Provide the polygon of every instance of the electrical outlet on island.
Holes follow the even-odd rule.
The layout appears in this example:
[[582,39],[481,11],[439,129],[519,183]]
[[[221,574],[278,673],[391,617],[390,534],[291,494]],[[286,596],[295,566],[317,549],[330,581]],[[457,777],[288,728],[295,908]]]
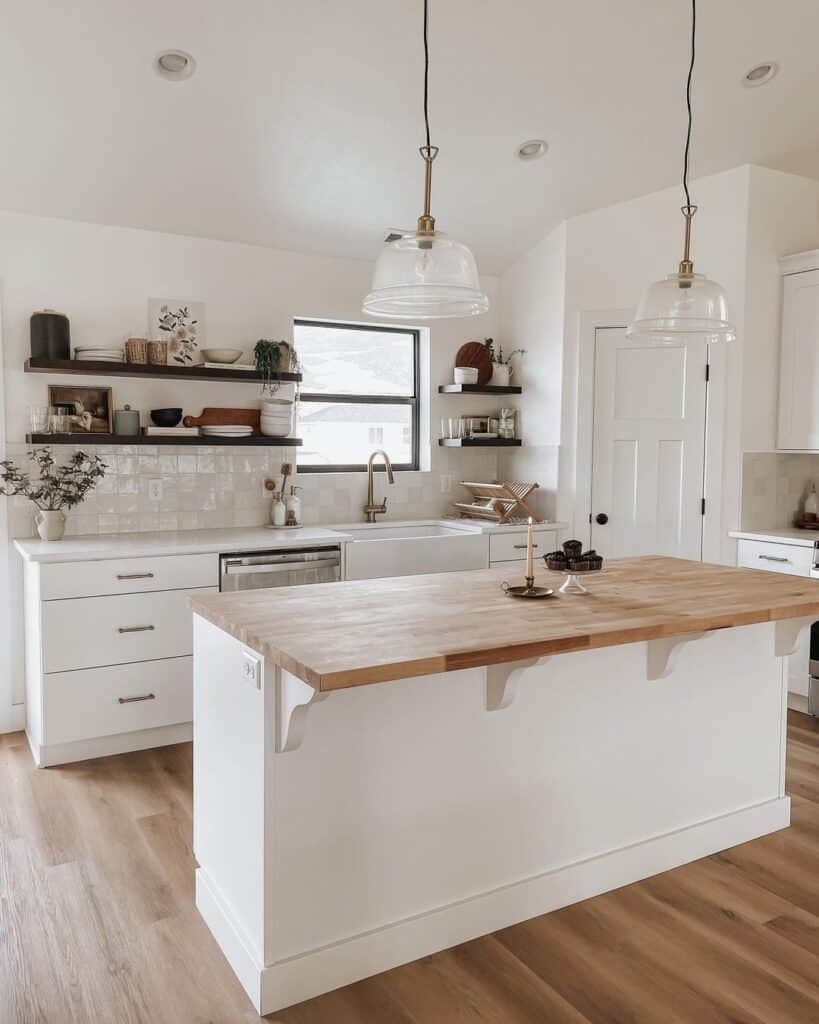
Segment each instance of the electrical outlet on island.
[[149,480],[148,491],[149,500],[156,502],[161,501],[163,497],[163,483],[161,479],[157,478]]

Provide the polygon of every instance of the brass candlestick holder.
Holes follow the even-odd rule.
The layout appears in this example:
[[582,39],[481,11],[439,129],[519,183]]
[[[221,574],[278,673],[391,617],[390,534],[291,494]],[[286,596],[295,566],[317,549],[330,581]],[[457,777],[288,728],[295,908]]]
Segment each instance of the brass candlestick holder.
[[525,586],[511,586],[507,581],[501,582],[501,588],[506,595],[511,597],[530,598],[544,598],[554,595],[554,590],[549,588],[534,586],[534,576],[525,576]]

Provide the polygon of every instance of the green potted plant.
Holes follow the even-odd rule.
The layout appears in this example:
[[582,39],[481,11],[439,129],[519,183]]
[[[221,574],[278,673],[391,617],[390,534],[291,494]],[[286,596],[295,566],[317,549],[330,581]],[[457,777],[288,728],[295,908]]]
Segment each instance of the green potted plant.
[[262,378],[262,392],[272,394],[279,390],[281,383],[277,378],[280,373],[298,373],[299,365],[298,356],[294,347],[288,342],[284,340],[277,341],[260,339],[254,347],[254,360],[256,369]]
[[106,471],[105,463],[97,456],[81,451],[75,452],[65,463],[58,465],[48,447],[31,450],[27,455],[36,468],[36,474],[21,469],[10,459],[0,460],[0,494],[8,496],[21,495],[34,503],[38,510],[35,521],[38,533],[43,540],[53,541],[60,540],[64,536],[66,519],[65,512],[78,505],[95,487]]

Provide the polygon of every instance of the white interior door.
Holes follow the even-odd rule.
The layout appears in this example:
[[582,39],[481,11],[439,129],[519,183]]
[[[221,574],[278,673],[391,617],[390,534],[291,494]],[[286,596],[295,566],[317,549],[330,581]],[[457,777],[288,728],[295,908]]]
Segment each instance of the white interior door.
[[689,339],[667,345],[644,338],[626,338],[625,328],[601,328],[596,331],[591,529],[592,545],[605,557],[656,554],[700,559],[702,550],[707,370],[707,345],[703,339]]

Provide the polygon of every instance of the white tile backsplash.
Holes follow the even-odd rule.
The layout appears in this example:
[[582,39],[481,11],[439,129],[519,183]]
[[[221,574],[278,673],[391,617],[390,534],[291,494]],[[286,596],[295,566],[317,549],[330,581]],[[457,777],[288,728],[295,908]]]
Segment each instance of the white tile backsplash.
[[741,508],[741,529],[750,531],[791,526],[801,511],[812,484],[819,486],[819,453],[807,453],[747,452],[743,454]]
[[[295,468],[297,451],[281,447],[249,452],[246,448],[167,448],[128,446],[113,449],[108,446],[95,450],[110,468],[88,499],[68,514],[67,531],[70,535],[259,525],[269,521],[271,498],[263,487],[266,477],[281,478],[281,463],[289,461]],[[491,451],[441,451],[440,466],[434,471],[395,474],[395,485],[388,485],[385,473],[375,474],[376,501],[386,496],[390,518],[436,517],[449,511],[459,492],[459,480],[496,479],[496,459]],[[301,487],[303,522],[308,524],[361,521],[367,486],[366,474],[297,474],[288,481]],[[17,499],[9,504],[10,533],[12,537],[34,536],[33,509],[25,499]],[[158,501],[151,499],[148,485],[156,478],[162,481],[162,498]],[[8,445],[8,456],[23,461],[27,447]],[[53,449],[60,460],[78,449],[66,447]],[[451,478],[450,491],[444,491],[443,476]],[[95,451],[91,445],[82,450]]]

